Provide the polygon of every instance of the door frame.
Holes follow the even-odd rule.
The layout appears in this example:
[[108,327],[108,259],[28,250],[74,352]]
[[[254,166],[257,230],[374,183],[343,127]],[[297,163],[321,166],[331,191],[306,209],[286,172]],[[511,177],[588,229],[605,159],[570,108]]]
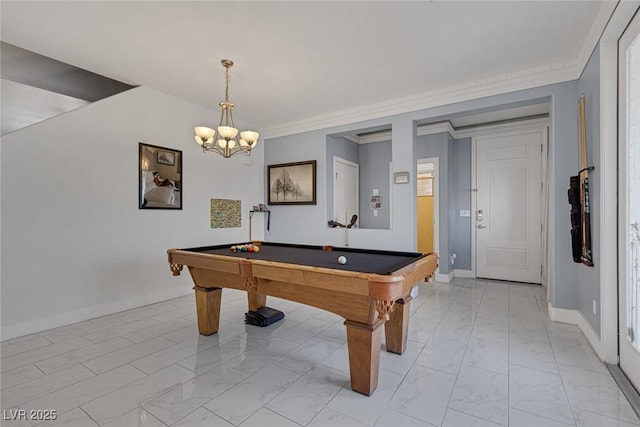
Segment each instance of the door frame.
[[600,339],[585,333],[600,359],[609,364],[618,365],[618,294],[617,199],[618,180],[617,165],[618,155],[617,150],[618,116],[617,112],[618,100],[618,40],[640,6],[638,0],[618,3],[600,40],[600,141],[616,141],[615,144],[600,143],[601,196],[598,208],[601,212],[600,227],[600,250],[601,254],[600,267]]
[[[423,158],[417,159],[416,164],[434,163],[434,168],[433,173],[435,182],[434,191],[434,201],[433,205],[434,213],[434,238],[433,246],[436,253],[440,254],[440,248],[439,246],[440,242],[439,233],[440,219],[439,210],[440,202],[439,204],[440,192],[439,165],[439,157],[431,157],[429,158]],[[439,274],[439,265],[434,272],[437,281],[441,281],[437,279]],[[416,230],[417,228],[417,214],[416,216]],[[416,212],[417,210],[417,202],[416,204]]]
[[[630,278],[628,274],[630,261],[627,256],[629,248],[628,230],[629,218],[626,211],[629,200],[628,176],[630,172],[629,168],[624,166],[625,160],[629,154],[628,150],[630,143],[624,135],[630,126],[625,116],[629,113],[621,102],[620,93],[629,93],[629,89],[621,77],[628,76],[627,68],[622,65],[625,58],[620,55],[620,44],[624,38],[620,37],[618,44],[618,112],[626,113],[618,116],[618,182],[618,307],[618,364],[634,387],[640,388],[640,376],[637,371],[633,371],[629,366],[635,366],[636,362],[640,361],[640,350],[628,342],[626,327],[629,323],[628,312],[630,294],[626,290]],[[628,30],[630,35],[640,39],[640,15],[633,17],[622,36],[626,36]],[[627,367],[623,369],[623,356]],[[637,335],[640,331],[635,331]]]
[[[333,175],[332,180],[334,184],[333,199],[333,209],[332,216],[335,217],[336,211],[336,205],[338,191],[335,185],[336,163],[342,163],[347,165],[352,166],[356,169],[356,198],[357,214],[360,219],[360,211],[359,176],[359,164],[337,156],[333,156]],[[343,218],[339,218],[335,221],[341,222]]]
[[[476,218],[477,204],[477,141],[478,137],[494,136],[501,136],[531,131],[538,131],[543,130],[543,151],[541,161],[541,178],[544,183],[545,177],[544,173],[547,169],[548,136],[547,129],[549,125],[549,118],[543,118],[541,119],[535,119],[494,126],[474,130],[471,134],[471,246],[471,273],[473,277],[477,277],[477,264],[476,260],[477,252],[477,222]],[[543,252],[541,259],[543,271],[547,272],[547,257]],[[542,232],[541,251],[544,245],[542,243],[547,236],[549,227],[547,225]],[[547,201],[540,206],[548,206],[548,192],[542,192],[541,197],[547,196]],[[542,212],[541,220],[544,222],[547,213]],[[543,275],[542,285],[546,287],[545,275]]]

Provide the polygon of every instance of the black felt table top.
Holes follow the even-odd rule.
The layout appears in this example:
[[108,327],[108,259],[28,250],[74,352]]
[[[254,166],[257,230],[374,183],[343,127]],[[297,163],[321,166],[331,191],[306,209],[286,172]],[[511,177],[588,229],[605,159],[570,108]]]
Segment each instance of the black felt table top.
[[[248,243],[230,244],[185,249],[181,250],[241,258],[262,260],[326,268],[366,273],[381,274],[392,274],[399,269],[416,261],[425,256],[421,253],[388,251],[335,247],[330,251],[322,250],[322,246],[301,245],[264,242],[260,244],[260,252],[256,253],[250,252],[234,252],[230,250],[231,246]],[[347,260],[346,265],[339,264],[338,256],[344,256]]]

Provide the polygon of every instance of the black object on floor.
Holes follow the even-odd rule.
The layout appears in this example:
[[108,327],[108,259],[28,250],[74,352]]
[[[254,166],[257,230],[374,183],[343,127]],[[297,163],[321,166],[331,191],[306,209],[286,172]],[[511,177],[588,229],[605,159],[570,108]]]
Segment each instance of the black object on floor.
[[262,307],[254,311],[249,310],[245,315],[245,323],[251,325],[263,327],[268,326],[284,318],[284,313],[278,310],[272,308],[266,307]]

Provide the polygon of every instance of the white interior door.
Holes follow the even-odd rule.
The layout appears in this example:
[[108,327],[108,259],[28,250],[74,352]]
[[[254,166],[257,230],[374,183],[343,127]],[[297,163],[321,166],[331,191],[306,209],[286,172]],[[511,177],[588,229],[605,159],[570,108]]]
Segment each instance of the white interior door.
[[347,224],[353,215],[359,215],[359,165],[338,157],[334,157],[334,220],[340,223]]
[[534,283],[541,283],[541,149],[546,140],[546,127],[540,129],[476,137],[476,209],[474,218],[476,237],[476,277]]
[[640,389],[640,216],[640,17],[636,15],[620,40],[619,45],[619,178],[619,217],[618,221],[619,261],[619,335],[620,367],[637,389]]

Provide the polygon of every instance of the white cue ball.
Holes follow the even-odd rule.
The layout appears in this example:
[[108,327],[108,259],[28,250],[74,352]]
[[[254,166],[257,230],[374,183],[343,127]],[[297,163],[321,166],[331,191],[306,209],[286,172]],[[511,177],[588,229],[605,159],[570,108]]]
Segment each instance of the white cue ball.
[[338,263],[341,264],[346,264],[347,260],[346,257],[342,256],[339,256],[338,259]]

